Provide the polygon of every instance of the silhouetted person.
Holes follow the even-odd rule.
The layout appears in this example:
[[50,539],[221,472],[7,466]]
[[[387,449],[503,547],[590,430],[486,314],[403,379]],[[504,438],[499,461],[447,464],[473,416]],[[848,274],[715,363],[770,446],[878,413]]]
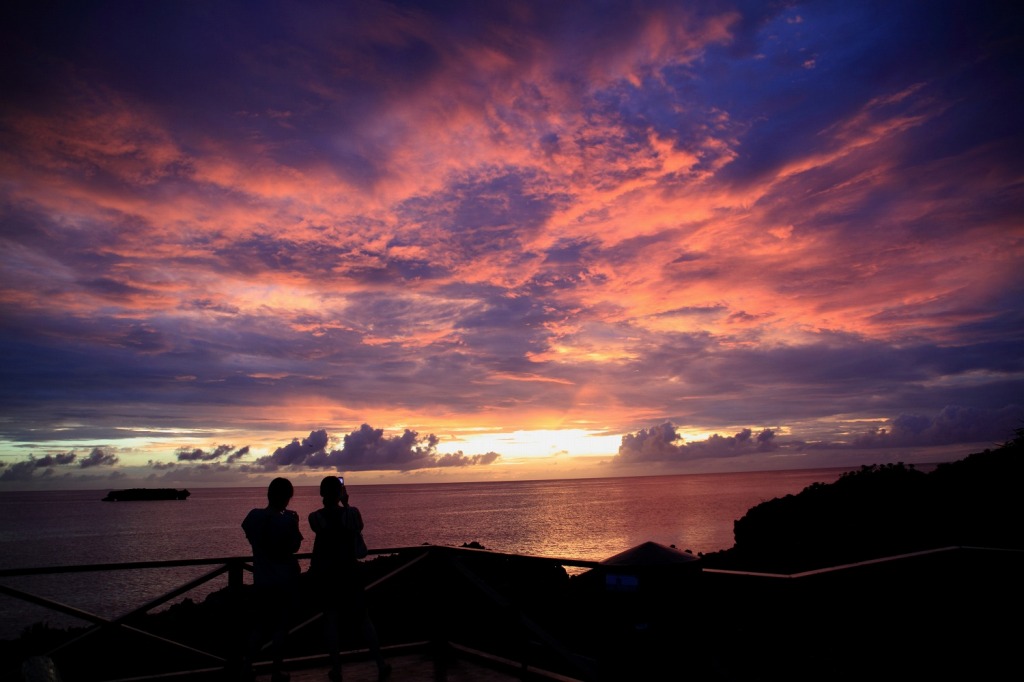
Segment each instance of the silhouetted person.
[[363,521],[358,509],[349,505],[349,497],[342,478],[328,475],[320,484],[320,494],[323,500],[323,507],[309,514],[309,524],[315,535],[313,550],[309,573],[316,593],[324,605],[325,633],[331,664],[330,679],[335,682],[341,681],[340,646],[339,626],[341,617],[361,624],[366,643],[376,660],[379,679],[386,679],[392,670],[382,657],[375,628],[370,618],[365,597],[361,565],[356,556],[356,541],[363,528]]
[[268,504],[265,508],[252,509],[241,524],[253,551],[254,611],[245,674],[251,674],[251,666],[259,650],[260,642],[269,632],[272,637],[272,682],[286,682],[290,677],[282,671],[283,645],[291,609],[298,597],[299,564],[295,554],[299,549],[302,540],[297,513],[286,508],[293,495],[293,486],[287,478],[275,478],[269,485],[267,490]]

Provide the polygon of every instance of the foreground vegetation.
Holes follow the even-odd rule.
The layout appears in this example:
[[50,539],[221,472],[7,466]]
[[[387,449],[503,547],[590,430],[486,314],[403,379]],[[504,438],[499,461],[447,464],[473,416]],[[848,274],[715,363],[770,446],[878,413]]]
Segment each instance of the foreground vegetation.
[[770,500],[751,509],[734,524],[734,548],[704,556],[706,566],[735,569],[789,573],[946,546],[970,546],[1024,549],[1024,497],[1019,493],[1024,474],[1024,429],[1018,429],[1014,438],[996,449],[970,455],[963,460],[940,464],[928,474],[903,464],[869,465],[845,474],[832,484],[815,483],[798,494]]

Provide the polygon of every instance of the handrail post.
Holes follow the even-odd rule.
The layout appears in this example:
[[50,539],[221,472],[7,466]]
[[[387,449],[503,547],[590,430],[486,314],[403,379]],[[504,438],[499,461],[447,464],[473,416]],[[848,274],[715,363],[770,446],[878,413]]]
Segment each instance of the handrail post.
[[430,547],[428,551],[429,581],[437,587],[428,598],[429,609],[433,616],[429,624],[429,645],[434,666],[434,676],[436,680],[446,680],[448,668],[453,654],[449,643],[450,627],[448,620],[451,615],[451,604],[446,601],[451,599],[451,587],[449,583],[448,570],[449,554],[444,547]]
[[236,590],[243,586],[243,560],[235,558],[228,561],[228,587]]
[[232,610],[230,630],[233,633],[229,647],[225,671],[229,678],[240,678],[244,662],[248,633],[247,618],[248,608],[243,590],[244,586],[244,572],[245,560],[237,557],[227,561],[228,585],[228,592]]

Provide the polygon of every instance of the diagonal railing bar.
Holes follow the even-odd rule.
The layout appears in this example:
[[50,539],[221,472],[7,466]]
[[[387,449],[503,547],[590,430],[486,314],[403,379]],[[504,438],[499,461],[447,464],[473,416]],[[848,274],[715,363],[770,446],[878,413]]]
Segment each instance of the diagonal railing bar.
[[179,587],[172,590],[144,604],[129,612],[124,614],[113,621],[114,624],[118,624],[127,620],[137,615],[146,613],[152,609],[188,592],[195,588],[224,574],[229,570],[229,566],[225,565],[192,580]]
[[375,588],[379,585],[385,582],[423,560],[428,556],[429,552],[424,551],[409,561],[376,580],[370,583],[364,587],[364,591],[369,591]]
[[844,572],[866,567],[897,562],[926,556],[965,550],[971,551],[1016,553],[1023,554],[1024,550],[1008,548],[994,548],[963,546],[948,546],[938,548],[876,558],[850,563],[793,573],[779,573],[709,568],[703,568],[702,572],[708,574],[728,575],[787,580],[797,580],[814,576]]
[[[370,583],[363,588],[365,593],[385,582],[419,562],[428,556],[429,552],[425,551],[382,577]],[[323,617],[324,612],[320,611],[306,620],[298,624],[289,630],[288,635],[293,635],[299,631],[307,627]],[[262,645],[261,650],[265,650],[270,646],[271,642],[269,641]]]
[[[112,620],[106,620],[95,627],[65,642],[50,651],[51,655],[81,640],[113,627],[123,626],[127,620],[137,615],[146,613],[152,609],[165,603],[227,572],[229,567],[224,565],[146,603],[139,607]],[[162,639],[159,636],[131,625],[130,629]],[[197,649],[193,650],[222,661],[223,658]]]
[[[113,621],[89,612],[0,584],[0,591],[11,596],[102,626],[113,625]],[[220,662],[224,662],[224,658],[166,638],[145,631],[122,623],[117,626],[155,640],[189,650],[214,659]],[[47,653],[47,656],[51,656],[71,642],[65,642]],[[95,627],[84,634],[89,634],[96,631]],[[70,641],[77,641],[85,635],[81,635]]]
[[505,598],[456,557],[450,556],[447,561],[475,587],[500,608],[516,615],[523,626],[553,651],[575,667],[589,676],[596,671],[596,661],[571,651],[565,647],[562,643]]
[[[145,631],[133,626],[121,623],[117,627],[165,644],[195,653],[213,660],[219,663],[226,663],[226,658],[203,650],[184,643]],[[62,644],[47,654],[49,656],[63,648]]]
[[7,586],[0,584],[0,592],[19,599],[31,603],[90,622],[100,624],[110,622],[102,617],[80,609],[49,599],[42,597]]
[[118,627],[173,646],[194,652],[222,663],[225,658],[180,642],[163,637],[124,623],[129,618],[140,613],[144,613],[226,572],[232,562],[242,561],[242,558],[176,560],[141,562],[128,562],[117,564],[100,564],[44,567],[21,569],[7,569],[0,571],[0,577],[10,577],[32,575],[47,575],[88,572],[167,568],[221,564],[216,569],[116,619],[108,619],[74,607],[0,584],[0,590],[12,596],[89,622],[97,626],[59,645],[48,653],[52,655],[84,638],[111,627]]
[[[227,572],[229,589],[242,587],[242,571],[252,571],[252,556],[199,559],[187,559],[0,569],[0,578],[146,569],[176,568],[209,565],[214,569],[113,619],[109,619],[63,603],[0,584],[0,593],[88,622],[95,626],[71,640],[58,645],[51,654],[100,631],[113,628],[125,630],[181,650],[189,651],[222,664],[227,664],[228,659],[181,642],[158,635],[128,624],[131,618],[147,612]],[[453,558],[478,554],[496,559],[509,558],[526,561],[592,568],[598,564],[593,561],[507,554],[485,550],[434,545],[373,549],[368,554],[376,556],[391,554],[406,555],[415,552],[415,556],[367,585],[364,590],[376,589],[430,556],[439,554],[450,559],[465,576],[497,604],[518,617],[525,627],[575,666],[585,669],[590,667],[591,660],[568,651],[518,609],[514,608],[478,576]],[[310,624],[323,615],[318,615],[292,629],[292,633]],[[312,554],[296,554],[298,560],[309,560]]]

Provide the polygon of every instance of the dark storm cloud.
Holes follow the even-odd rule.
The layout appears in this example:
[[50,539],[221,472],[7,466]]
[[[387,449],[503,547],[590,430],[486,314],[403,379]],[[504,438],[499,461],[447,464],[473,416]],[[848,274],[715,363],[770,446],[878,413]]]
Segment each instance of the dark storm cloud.
[[996,445],[1011,439],[1015,429],[1024,427],[1024,406],[1013,405],[998,409],[982,409],[949,405],[933,416],[918,414],[901,414],[891,420],[887,426],[878,428],[854,438],[850,446],[857,448],[879,448],[913,446],[931,446],[964,443],[988,442]]
[[422,463],[433,459],[436,455],[437,438],[432,434],[421,440],[417,432],[406,429],[401,435],[386,437],[382,429],[374,429],[364,423],[359,429],[346,435],[343,441],[343,447],[338,456],[340,460],[356,467],[371,467],[378,462],[402,467],[418,468],[414,463]]
[[772,429],[763,429],[755,436],[751,429],[743,429],[732,436],[724,436],[713,434],[704,440],[686,442],[678,433],[674,424],[667,422],[660,425],[641,430],[635,433],[623,436],[619,450],[612,462],[619,464],[642,462],[673,461],[680,462],[694,459],[732,457],[759,452],[769,452],[777,448],[774,440],[775,434]]
[[245,446],[228,455],[224,463],[230,464],[234,463],[248,455],[250,450],[249,446]]
[[179,449],[176,454],[178,461],[209,461],[218,459],[227,455],[226,462],[233,462],[248,452],[248,446],[242,448],[236,452],[233,445],[222,444],[209,451],[205,451],[199,448],[192,449],[185,447]]
[[437,453],[438,438],[432,434],[422,438],[417,432],[407,429],[400,435],[386,436],[383,430],[364,425],[344,436],[342,449],[327,450],[330,440],[325,429],[311,432],[307,438],[294,440],[289,444],[279,448],[271,455],[257,459],[253,465],[243,465],[242,471],[274,471],[285,468],[300,469],[304,468],[344,470],[408,470],[428,468],[491,464],[501,456],[495,453],[467,456],[460,452],[441,455]]
[[634,434],[628,434],[623,437],[617,456],[618,460],[639,460],[644,461],[673,459],[680,456],[680,438],[675,427],[667,422],[660,425],[640,430]]
[[466,455],[459,451],[454,453],[447,453],[438,457],[435,461],[435,466],[440,467],[457,467],[474,465],[479,464],[491,464],[501,458],[500,454],[495,452],[489,452],[484,454],[472,455]]
[[[685,397],[686,420],[702,423],[756,422],[776,424],[791,420],[793,415],[823,416],[837,414],[892,415],[910,406],[933,413],[961,398],[980,409],[1000,409],[1017,401],[1024,384],[1017,377],[1024,368],[1024,361],[1011,350],[1015,342],[991,342],[955,347],[926,344],[893,345],[842,334],[825,332],[808,336],[808,344],[722,348],[720,338],[705,334],[662,335],[656,348],[645,349],[641,359],[606,378],[625,399],[638,404],[663,405]],[[631,375],[656,379],[640,384],[629,381]]]
[[[16,462],[5,466],[0,474],[0,482],[25,482],[30,481],[34,478],[37,467],[32,459]],[[48,468],[44,470],[43,475],[52,475],[52,469]]]
[[0,475],[0,481],[8,482],[29,481],[33,479],[36,471],[42,469],[42,476],[51,476],[54,472],[54,467],[71,465],[76,459],[77,455],[73,452],[45,456],[37,458],[31,454],[27,460],[15,462],[8,465],[4,463],[3,471]]
[[73,452],[54,455],[47,455],[36,460],[34,464],[38,467],[44,467],[64,465],[73,463],[78,455]]
[[79,460],[79,465],[83,468],[89,468],[99,466],[112,466],[118,462],[118,456],[112,453],[106,452],[100,448],[94,448],[88,455]]
[[987,443],[997,445],[1012,438],[1014,431],[1024,425],[1024,406],[1012,405],[999,409],[981,409],[949,405],[933,415],[915,414],[901,414],[889,420],[887,426],[873,428],[844,442],[822,441],[806,442],[798,431],[779,440],[775,429],[763,429],[756,434],[750,429],[743,429],[732,436],[712,435],[705,440],[685,441],[673,424],[668,422],[625,435],[613,462],[619,464],[643,462],[680,462],[778,451],[867,450]]
[[28,459],[16,462],[4,467],[0,479],[4,482],[31,481],[36,475],[36,470],[42,470],[41,476],[52,476],[58,467],[66,472],[77,460],[79,468],[87,469],[104,466],[112,466],[118,463],[119,459],[117,455],[98,447],[92,449],[89,454],[81,458],[74,452],[60,453],[53,455],[49,454],[38,458],[33,455],[29,455]]
[[295,439],[287,445],[276,449],[272,455],[258,459],[256,465],[272,469],[302,464],[310,457],[318,453],[323,453],[328,443],[328,435],[325,429],[310,432],[308,437],[301,440]]

